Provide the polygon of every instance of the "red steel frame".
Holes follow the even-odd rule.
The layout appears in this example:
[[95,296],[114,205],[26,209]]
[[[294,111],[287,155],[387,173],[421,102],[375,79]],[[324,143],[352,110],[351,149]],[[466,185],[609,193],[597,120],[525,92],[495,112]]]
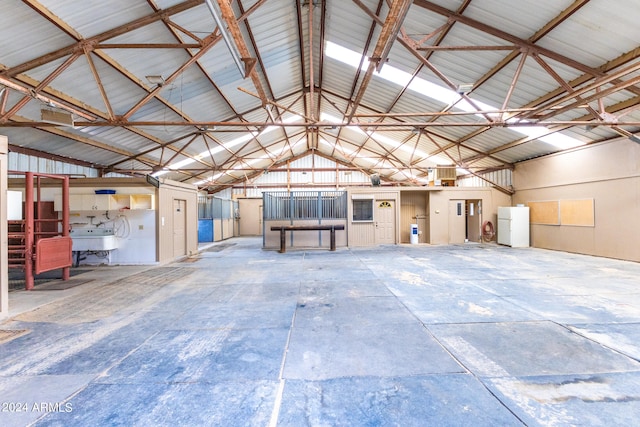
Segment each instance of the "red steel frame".
[[[9,174],[25,174],[25,225],[24,229],[25,241],[24,267],[25,273],[25,290],[32,290],[34,286],[34,249],[36,241],[42,238],[44,233],[40,229],[41,219],[35,220],[34,201],[37,201],[38,218],[40,218],[40,203],[41,199],[40,194],[41,185],[40,178],[46,178],[60,180],[62,181],[62,219],[52,220],[58,222],[62,221],[62,233],[53,233],[70,239],[69,191],[69,176],[63,175],[57,175],[29,172],[19,172],[9,171]],[[62,268],[62,280],[68,280],[70,276],[70,267],[66,266]],[[34,177],[37,177],[37,197],[34,199]]]

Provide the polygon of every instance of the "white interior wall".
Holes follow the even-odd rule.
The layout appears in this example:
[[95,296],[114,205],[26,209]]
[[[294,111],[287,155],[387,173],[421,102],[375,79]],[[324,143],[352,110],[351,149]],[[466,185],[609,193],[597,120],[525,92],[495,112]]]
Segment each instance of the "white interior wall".
[[[81,264],[97,265],[101,264],[120,265],[146,265],[156,263],[156,216],[154,210],[126,210],[122,211],[109,211],[110,220],[106,218],[105,212],[96,213],[91,211],[77,213],[79,216],[72,216],[71,222],[88,222],[92,220],[86,216],[95,215],[93,223],[107,222],[106,226],[113,226],[115,221],[119,224],[127,224],[122,228],[128,228],[117,234],[118,248],[111,251],[106,258],[95,254],[83,253],[82,256],[86,258]],[[74,224],[73,229],[82,229],[96,227],[90,224],[80,226]]]

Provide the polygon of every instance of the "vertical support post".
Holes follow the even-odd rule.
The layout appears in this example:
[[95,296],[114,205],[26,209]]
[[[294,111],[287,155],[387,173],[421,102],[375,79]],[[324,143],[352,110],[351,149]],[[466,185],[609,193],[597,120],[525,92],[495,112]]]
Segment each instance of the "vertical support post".
[[[62,236],[67,237],[70,235],[70,224],[69,201],[69,176],[64,176],[62,184]],[[68,280],[70,277],[70,267],[66,267],[62,269],[62,280]]]
[[35,204],[34,223],[34,245],[42,236],[42,221],[41,192],[41,177],[37,174],[36,179],[35,199],[34,200]]
[[0,208],[0,237],[0,319],[3,319],[8,313],[9,308],[8,299],[8,251],[5,249],[8,245],[8,216],[6,207],[8,198],[7,193],[8,182],[7,178],[8,148],[8,138],[0,134]]
[[336,249],[335,226],[331,226],[330,233],[330,251],[335,251]]
[[270,206],[270,203],[268,206],[267,200],[267,196],[263,191],[262,196],[262,204],[263,208],[261,213],[262,213],[261,223],[262,225],[262,247],[265,248],[266,244],[266,220],[265,222],[266,214],[267,213]]
[[[289,202],[290,208],[289,213],[290,221],[290,225],[294,225],[295,211],[295,201],[293,192],[289,192]],[[290,236],[290,244],[293,248],[294,242],[293,237],[293,233],[291,233]]]
[[[317,207],[318,224],[322,224],[322,208],[323,210],[322,201],[322,192],[318,191],[317,195],[317,199],[316,202],[317,204],[316,209]],[[318,232],[319,245],[317,246],[322,247],[322,232],[320,229]]]
[[33,184],[34,174],[31,172],[26,172],[25,179],[25,256],[25,290],[32,290],[34,286],[33,263],[34,229],[34,201]]
[[286,228],[282,227],[280,229],[280,248],[279,252],[281,253],[285,253],[286,251],[286,240],[285,229]]

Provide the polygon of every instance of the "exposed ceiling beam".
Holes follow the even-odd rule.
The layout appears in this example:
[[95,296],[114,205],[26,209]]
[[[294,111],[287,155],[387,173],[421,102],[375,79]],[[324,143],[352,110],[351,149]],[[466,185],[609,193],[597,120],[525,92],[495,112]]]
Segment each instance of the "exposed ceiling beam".
[[57,161],[64,163],[75,165],[83,167],[92,168],[102,169],[108,167],[105,165],[99,164],[58,155],[50,153],[40,150],[24,147],[18,146],[13,144],[9,144],[8,147],[10,152],[22,154],[35,157]]
[[[567,111],[578,108],[585,103],[587,103],[635,85],[640,82],[640,76],[631,77],[627,80],[621,81],[619,79],[624,76],[637,72],[640,68],[640,63],[636,63],[605,76],[597,79],[592,83],[575,90],[568,94],[527,113],[526,116],[537,118],[539,120],[544,120]],[[600,88],[614,81],[618,82],[591,95],[580,98],[577,102],[572,100],[577,97]],[[573,101],[572,103],[562,107],[561,104]],[[552,109],[552,111],[545,113],[547,111]]]
[[351,122],[353,116],[356,112],[365,94],[369,83],[373,76],[374,71],[381,69],[394,42],[398,36],[402,24],[405,18],[411,4],[411,0],[396,0],[391,4],[390,9],[382,26],[382,29],[372,55],[365,75],[360,83],[359,89],[353,101],[353,105],[350,113],[347,117],[347,121]]
[[222,13],[222,17],[227,25],[229,31],[232,37],[242,59],[245,63],[245,78],[250,77],[264,105],[267,101],[267,95],[262,82],[258,74],[254,65],[256,60],[250,52],[240,29],[238,21],[228,0],[212,0],[217,2],[220,7]]
[[426,0],[414,0],[415,5],[447,17],[463,24],[527,49],[527,50],[547,57],[586,73],[596,76],[602,75],[599,71],[580,62],[551,50],[538,45],[531,41],[522,39],[507,32],[481,22],[469,17],[450,10]]
[[[97,35],[80,41],[28,61],[0,72],[0,76],[9,77],[13,77],[21,73],[43,65],[72,54],[78,51],[83,52],[83,45],[93,45],[108,40],[163,19],[165,17],[180,13],[202,4],[205,0],[187,0],[183,2],[145,17],[140,18]],[[31,5],[38,2],[30,0]]]
[[[211,127],[216,126],[220,132],[232,131],[236,128],[251,128],[258,130],[268,126],[291,128],[300,127],[310,127],[315,128],[323,124],[318,122],[296,123],[274,122],[275,123],[255,122],[215,121],[197,121],[193,122],[177,121],[168,121],[160,123],[156,121],[139,121],[121,122],[101,121],[91,122],[78,121],[74,122],[75,128],[90,127],[143,127],[156,126],[160,128],[167,127],[182,127],[186,126]],[[531,127],[533,123],[525,122],[492,122],[488,123],[476,121],[472,122],[456,122],[452,123],[438,122],[381,122],[359,123],[331,123],[330,125],[338,128],[349,127],[358,127],[365,130],[369,129],[388,130],[411,130],[415,128],[450,127],[472,127],[479,128],[483,127],[506,128]],[[535,125],[541,127],[564,126],[582,126],[595,124],[592,120],[546,120],[536,122]],[[58,126],[58,125],[46,122],[30,121],[28,122],[11,122],[3,123],[2,127],[22,128],[27,127],[40,127],[45,128]],[[621,121],[603,121],[596,124],[600,126],[640,126],[640,121],[631,120]],[[223,129],[219,127],[227,127],[230,129]]]

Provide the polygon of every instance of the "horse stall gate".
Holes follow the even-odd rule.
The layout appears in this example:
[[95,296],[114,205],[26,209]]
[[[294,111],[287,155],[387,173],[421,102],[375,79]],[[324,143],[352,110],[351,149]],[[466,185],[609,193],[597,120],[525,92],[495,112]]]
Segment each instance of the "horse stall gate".
[[215,197],[211,195],[198,195],[198,242],[215,242],[230,238],[238,235],[238,231],[239,209],[237,201]]
[[[271,227],[284,226],[342,225],[346,230],[336,231],[336,247],[347,247],[347,193],[343,191],[296,191],[294,192],[265,192],[262,199],[263,209],[263,249],[275,249],[280,247],[280,234],[276,231],[271,231]],[[330,237],[328,231],[312,230],[298,230],[287,234],[287,246],[291,248],[330,248]]]

